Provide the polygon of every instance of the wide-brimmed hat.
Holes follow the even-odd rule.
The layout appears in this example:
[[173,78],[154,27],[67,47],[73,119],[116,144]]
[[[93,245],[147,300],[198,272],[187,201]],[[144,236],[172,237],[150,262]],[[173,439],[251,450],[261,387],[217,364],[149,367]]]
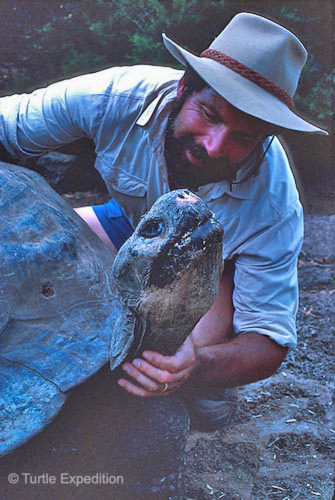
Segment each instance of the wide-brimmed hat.
[[327,131],[321,129],[308,122],[296,114],[293,109],[293,97],[296,90],[301,73],[307,58],[307,52],[305,48],[295,35],[283,27],[272,21],[257,15],[248,13],[240,13],[235,16],[208,48],[198,57],[178,45],[163,34],[163,40],[166,47],[177,60],[184,65],[189,65],[220,95],[235,107],[249,114],[265,121],[287,129],[328,135]]

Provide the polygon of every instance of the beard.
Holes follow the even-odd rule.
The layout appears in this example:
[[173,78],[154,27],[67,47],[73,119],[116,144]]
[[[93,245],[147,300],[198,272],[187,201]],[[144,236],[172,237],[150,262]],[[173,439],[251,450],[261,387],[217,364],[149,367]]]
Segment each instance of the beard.
[[[187,188],[195,192],[201,186],[226,180],[231,184],[236,178],[236,173],[242,164],[232,164],[228,158],[213,158],[209,157],[204,146],[196,143],[192,135],[186,135],[179,138],[175,138],[174,133],[174,126],[176,118],[188,95],[184,95],[175,105],[169,116],[167,128],[165,134],[165,158],[166,156],[169,183],[172,189],[179,188]],[[185,154],[187,149],[194,157],[200,161],[204,168],[199,167],[190,162]]]

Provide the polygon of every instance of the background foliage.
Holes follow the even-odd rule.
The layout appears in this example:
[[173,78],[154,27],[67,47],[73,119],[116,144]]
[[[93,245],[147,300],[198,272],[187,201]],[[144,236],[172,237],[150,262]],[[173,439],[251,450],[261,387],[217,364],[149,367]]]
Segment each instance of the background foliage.
[[[1,25],[0,46],[0,91],[2,95],[31,90],[48,83],[82,73],[95,71],[113,65],[136,64],[145,63],[177,66],[176,62],[164,47],[161,38],[161,33],[165,32],[174,40],[195,53],[201,52],[221,30],[224,25],[239,11],[253,12],[273,18],[293,31],[303,42],[310,52],[296,96],[297,109],[307,118],[329,129],[333,128],[335,101],[334,5],[333,0],[131,0],[75,0],[71,1],[49,0],[0,0]],[[316,148],[327,152],[326,159],[331,146],[322,139]]]
[[81,0],[66,2],[51,0],[1,0],[0,84],[2,94],[22,91],[83,72],[97,70],[111,65],[144,63],[170,65],[176,63],[165,49],[161,41],[161,33],[164,32],[184,46],[197,53],[203,51],[233,15],[242,10],[263,14],[274,18],[296,33],[308,47],[310,55],[296,99],[299,110],[328,125],[334,113],[335,81],[334,59],[331,48],[332,20],[332,0],[287,0],[274,2],[270,0]]

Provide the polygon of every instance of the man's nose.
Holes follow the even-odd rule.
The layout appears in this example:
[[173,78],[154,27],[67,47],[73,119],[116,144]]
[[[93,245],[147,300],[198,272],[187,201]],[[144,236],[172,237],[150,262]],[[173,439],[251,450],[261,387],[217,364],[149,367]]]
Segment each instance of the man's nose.
[[226,156],[227,153],[226,148],[228,143],[229,137],[229,132],[226,127],[219,130],[213,130],[207,133],[203,140],[203,145],[206,149],[208,156],[212,158],[218,158],[222,156]]

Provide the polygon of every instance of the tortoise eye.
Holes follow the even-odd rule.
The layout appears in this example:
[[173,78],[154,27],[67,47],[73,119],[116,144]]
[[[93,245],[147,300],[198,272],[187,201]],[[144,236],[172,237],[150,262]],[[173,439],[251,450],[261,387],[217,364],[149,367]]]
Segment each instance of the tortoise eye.
[[139,232],[139,236],[141,236],[147,238],[153,238],[158,236],[162,233],[163,227],[163,226],[162,222],[158,221],[149,221],[143,225]]

